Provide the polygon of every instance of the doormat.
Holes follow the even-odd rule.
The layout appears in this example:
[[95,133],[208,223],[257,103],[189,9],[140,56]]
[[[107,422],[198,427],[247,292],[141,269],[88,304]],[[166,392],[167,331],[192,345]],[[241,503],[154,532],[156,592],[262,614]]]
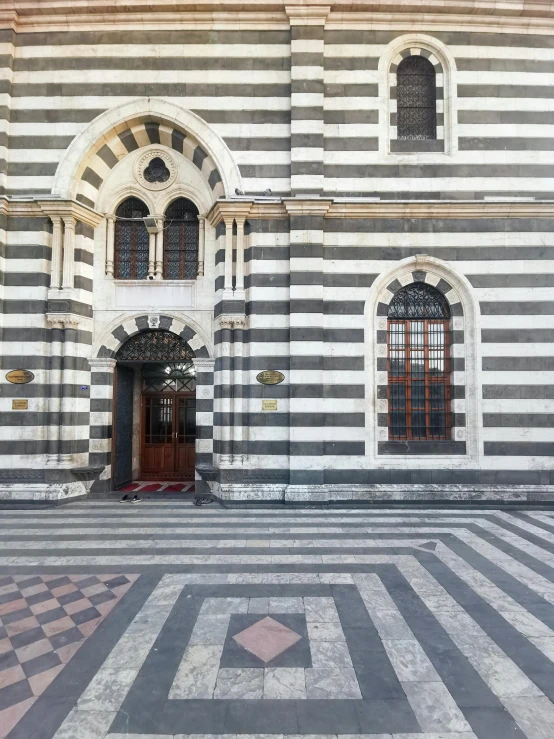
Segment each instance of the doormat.
[[193,482],[184,483],[178,482],[146,482],[136,481],[118,490],[118,492],[127,493],[131,492],[136,493],[154,493],[158,492],[171,493],[195,493],[195,486]]

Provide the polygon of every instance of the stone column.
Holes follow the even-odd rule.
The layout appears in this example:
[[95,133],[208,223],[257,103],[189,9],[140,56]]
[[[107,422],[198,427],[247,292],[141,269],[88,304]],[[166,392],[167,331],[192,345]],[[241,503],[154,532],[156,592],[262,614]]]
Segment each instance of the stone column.
[[62,249],[63,234],[62,231],[62,220],[60,216],[50,216],[53,224],[52,248],[51,271],[51,275],[50,288],[59,288],[61,284]]
[[205,223],[206,219],[205,216],[198,216],[199,226],[199,235],[198,258],[198,267],[197,276],[200,277],[204,276],[205,248]]
[[108,216],[107,219],[106,244],[106,276],[112,278],[114,277],[114,263],[115,241],[115,216]]
[[156,271],[155,272],[156,256],[156,241],[157,235],[154,233],[149,233],[149,243],[148,266],[148,279],[151,280],[155,279]]
[[237,300],[245,300],[244,277],[244,256],[245,238],[244,234],[245,218],[239,215],[236,219],[237,228],[236,249],[236,275],[234,297]]
[[232,396],[232,465],[236,467],[242,467],[244,461],[243,438],[243,429],[244,423],[243,412],[243,336],[246,325],[246,320],[244,316],[237,316],[233,318],[233,343]]
[[[290,218],[290,386],[309,384],[318,389],[322,396],[325,379],[324,338],[324,291],[323,282],[324,264],[323,253],[324,215],[330,205],[330,201],[305,200],[297,199],[284,201]],[[305,415],[307,402],[291,393],[290,402],[290,484],[286,494],[302,496],[324,491],[324,465],[325,443],[323,439],[306,441],[303,428],[294,424],[295,413]],[[314,400],[314,413],[318,411],[317,400]]]
[[324,29],[326,18],[330,11],[330,6],[289,6],[285,7],[291,26],[291,195],[321,195],[324,190]]
[[225,236],[225,257],[224,280],[224,289],[223,300],[228,300],[233,298],[233,287],[232,283],[233,279],[233,232],[234,216],[225,216],[224,220],[226,229]]
[[220,395],[218,404],[219,408],[218,418],[219,422],[219,468],[229,467],[232,463],[232,398],[233,386],[232,363],[232,340],[233,316],[220,316],[218,321],[221,334],[221,340],[217,345],[218,362],[216,364],[216,371],[219,371],[219,380],[218,384]]
[[64,342],[64,324],[55,315],[47,316],[47,321],[51,330],[50,355],[50,366],[48,376],[48,380],[50,387],[50,396],[48,402],[48,448],[46,464],[51,467],[59,464],[61,421],[62,383],[62,377]]
[[155,236],[155,279],[159,280],[163,279],[163,234],[164,236],[163,227],[163,219],[159,219],[157,222],[158,230]]
[[76,219],[72,216],[63,216],[65,231],[64,229],[63,262],[62,288],[67,289],[73,289],[74,277],[74,261],[75,237]]

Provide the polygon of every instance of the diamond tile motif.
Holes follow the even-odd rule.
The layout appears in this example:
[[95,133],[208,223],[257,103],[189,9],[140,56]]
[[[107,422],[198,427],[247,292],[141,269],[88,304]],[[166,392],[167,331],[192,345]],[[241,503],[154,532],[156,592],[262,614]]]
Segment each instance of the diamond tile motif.
[[137,579],[139,575],[72,575],[4,576],[0,582],[0,739],[4,739],[49,685]]
[[267,663],[284,652],[299,641],[302,637],[297,633],[268,616],[234,636],[234,640],[265,663]]

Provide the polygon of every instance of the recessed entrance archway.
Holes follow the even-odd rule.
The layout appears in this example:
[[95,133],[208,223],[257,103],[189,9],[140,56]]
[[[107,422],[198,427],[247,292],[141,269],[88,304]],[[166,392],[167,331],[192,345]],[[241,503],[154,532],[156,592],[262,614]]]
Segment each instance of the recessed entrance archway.
[[123,343],[116,355],[116,368],[114,394],[114,460],[113,467],[114,487],[120,487],[134,479],[194,481],[195,475],[196,413],[196,369],[194,363],[195,353],[182,337],[165,330],[148,330],[136,334]]

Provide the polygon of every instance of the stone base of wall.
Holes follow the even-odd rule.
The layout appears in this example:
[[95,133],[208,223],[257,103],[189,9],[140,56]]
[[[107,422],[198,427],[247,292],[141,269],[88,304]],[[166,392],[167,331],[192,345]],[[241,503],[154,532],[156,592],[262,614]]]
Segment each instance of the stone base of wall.
[[296,504],[323,503],[366,503],[409,502],[457,502],[510,503],[514,502],[545,503],[554,502],[554,485],[535,486],[516,485],[364,485],[260,485],[222,484],[214,487],[213,494],[224,502],[275,502]]
[[46,501],[61,502],[87,495],[87,487],[85,483],[81,481],[73,481],[75,482],[51,483],[22,483],[18,482],[10,484],[0,483],[0,501],[18,501],[41,502]]

